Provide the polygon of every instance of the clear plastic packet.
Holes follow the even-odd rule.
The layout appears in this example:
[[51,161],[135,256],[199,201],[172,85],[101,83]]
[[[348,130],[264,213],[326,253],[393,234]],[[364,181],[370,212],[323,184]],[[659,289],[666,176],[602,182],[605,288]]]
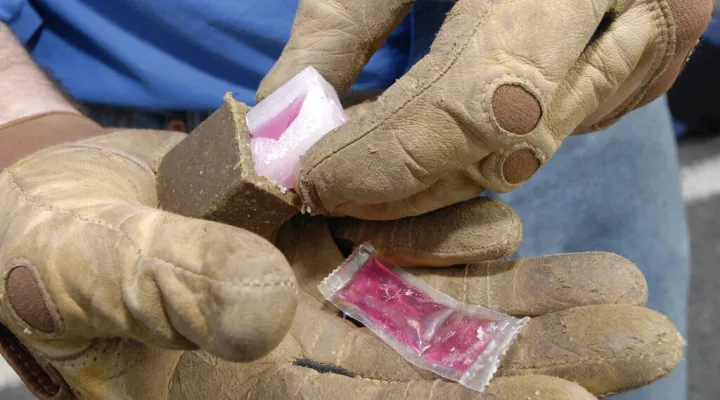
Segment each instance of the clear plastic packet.
[[420,279],[401,269],[387,266],[374,257],[375,249],[369,244],[363,244],[339,267],[318,286],[323,296],[350,317],[362,323],[409,362],[469,388],[482,392],[495,373],[502,358],[516,337],[527,322],[529,318],[520,319],[478,306],[461,303],[435,289]]

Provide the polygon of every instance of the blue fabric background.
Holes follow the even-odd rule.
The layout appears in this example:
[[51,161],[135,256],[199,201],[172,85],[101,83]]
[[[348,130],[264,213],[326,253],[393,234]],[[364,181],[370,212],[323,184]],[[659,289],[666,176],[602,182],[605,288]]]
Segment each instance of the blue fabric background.
[[[207,110],[220,107],[225,92],[232,91],[237,99],[252,105],[258,84],[274,63],[288,39],[297,6],[297,0],[274,0],[252,1],[224,0],[201,1],[195,0],[0,0],[0,16],[29,47],[36,61],[53,75],[71,96],[82,102],[150,109]],[[387,87],[406,70],[410,43],[410,21],[406,20],[368,64],[355,86],[359,89],[379,89]]]

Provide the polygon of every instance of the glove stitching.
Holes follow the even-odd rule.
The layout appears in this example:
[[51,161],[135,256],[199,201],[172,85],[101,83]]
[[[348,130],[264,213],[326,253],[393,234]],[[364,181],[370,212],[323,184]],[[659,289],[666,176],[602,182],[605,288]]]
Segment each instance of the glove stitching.
[[155,173],[148,163],[133,154],[122,151],[105,146],[85,143],[75,143],[62,146],[60,148],[74,149],[79,151],[86,150],[96,150],[113,155],[127,161],[131,161],[145,170],[153,177],[155,177]]
[[[412,382],[408,382],[406,386],[405,384],[405,388],[402,395],[402,400],[403,400],[407,399],[408,393],[412,384]],[[429,396],[427,397],[430,399],[433,397]]]
[[438,384],[439,385],[441,381],[442,380],[436,379],[431,386],[429,396],[428,394],[428,399],[432,399],[433,397],[434,392]]
[[155,257],[146,257],[145,258],[160,262],[168,265],[175,269],[178,269],[180,273],[185,273],[210,282],[210,283],[239,288],[257,288],[280,287],[296,287],[296,283],[289,279],[279,279],[269,278],[264,280],[250,279],[242,279],[235,282],[229,282],[220,280],[206,276],[179,265],[166,260]]
[[358,379],[375,383],[390,384],[400,384],[409,383],[422,382],[426,382],[429,380],[397,380],[378,378],[372,378],[361,376],[359,376],[359,375],[352,379]]
[[46,379],[42,379],[43,377],[39,376],[38,371],[30,365],[32,363],[33,365],[37,364],[33,361],[29,361],[25,356],[23,351],[19,349],[12,343],[7,345],[8,348],[15,356],[25,368],[26,371],[30,373],[36,382],[42,384],[43,388],[47,394],[52,394],[52,386],[49,386],[53,383],[48,383]]
[[466,264],[464,270],[463,285],[463,289],[462,302],[467,304],[468,300],[468,279],[470,267],[470,264]]
[[[490,14],[489,8],[478,20],[467,39],[457,51],[453,58],[447,63],[434,79],[431,79],[429,83],[418,92],[416,96],[408,98],[399,106],[395,110],[391,111],[383,107],[386,111],[387,115],[374,124],[361,135],[347,143],[338,149],[325,156],[313,166],[309,168],[305,174],[308,175],[321,164],[334,154],[344,149],[357,142],[378,129],[378,128],[404,109],[409,104],[417,98],[422,96],[447,74],[455,65],[461,57],[471,42],[476,36],[481,26]],[[382,96],[378,99],[381,103]]]
[[[486,285],[487,304],[487,308],[493,309],[491,301],[492,297],[491,290],[490,279],[485,279]],[[490,276],[491,268],[491,263],[486,263],[486,276],[488,277]]]
[[256,287],[261,288],[265,287],[280,286],[296,287],[296,284],[290,279],[269,281],[244,279],[237,282],[227,282],[202,275],[187,268],[169,261],[157,257],[147,256],[143,256],[142,252],[138,246],[127,233],[102,221],[88,218],[80,216],[68,210],[61,209],[51,205],[35,200],[24,191],[18,183],[12,171],[6,170],[10,180],[11,185],[18,191],[23,200],[34,206],[44,210],[67,215],[79,222],[96,225],[105,228],[118,235],[127,241],[139,257],[153,260],[168,264],[174,268],[195,276],[202,278],[213,283],[225,286],[250,287]]
[[348,335],[347,339],[349,339],[344,341],[343,342],[342,346],[338,349],[336,357],[336,361],[338,364],[344,355],[345,351],[349,346],[352,342],[353,344],[357,338],[356,332],[358,332],[358,330],[353,330],[349,332],[348,331]]
[[115,349],[115,353],[114,355],[115,359],[114,376],[119,384],[121,391],[125,396],[125,397],[129,398],[127,390],[125,386],[125,379],[122,379],[122,374],[118,371],[120,371],[120,364],[122,351],[127,341],[126,339],[121,339]]

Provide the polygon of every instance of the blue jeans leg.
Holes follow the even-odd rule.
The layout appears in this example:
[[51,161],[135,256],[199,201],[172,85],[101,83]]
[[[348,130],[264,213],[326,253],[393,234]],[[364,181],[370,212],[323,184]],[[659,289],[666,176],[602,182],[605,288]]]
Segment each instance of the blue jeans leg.
[[[527,257],[569,252],[596,251],[616,252],[637,264],[646,276],[649,287],[649,307],[667,315],[686,338],[688,333],[686,323],[690,261],[688,232],[682,196],[675,138],[665,97],[630,114],[607,131],[569,138],[550,161],[527,183],[514,192],[497,196],[515,208],[523,220],[524,240],[515,257]],[[670,376],[646,387],[613,398],[619,400],[682,400],[686,399],[687,367],[684,361]]]

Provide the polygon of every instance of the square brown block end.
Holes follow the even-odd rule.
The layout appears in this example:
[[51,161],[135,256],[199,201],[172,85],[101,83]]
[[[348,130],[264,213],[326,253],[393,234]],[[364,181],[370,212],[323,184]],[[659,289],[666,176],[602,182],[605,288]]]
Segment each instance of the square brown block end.
[[272,236],[276,228],[300,211],[300,200],[296,194],[262,176],[256,174],[251,152],[249,135],[245,119],[250,107],[233,99],[228,93],[225,97],[225,104],[200,125],[164,158],[158,171],[158,194],[160,205],[165,210],[186,216],[215,221],[239,227],[268,238]]

